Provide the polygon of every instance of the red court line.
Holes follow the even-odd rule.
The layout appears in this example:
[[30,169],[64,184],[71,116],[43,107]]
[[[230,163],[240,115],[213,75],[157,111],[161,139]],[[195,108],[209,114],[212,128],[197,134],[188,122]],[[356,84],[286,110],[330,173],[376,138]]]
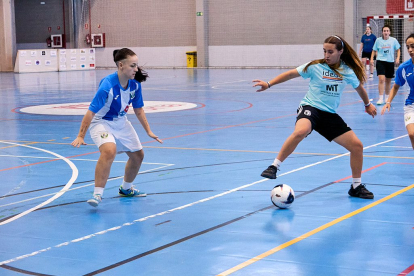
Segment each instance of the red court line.
[[[388,163],[389,162],[385,162],[381,163],[372,167],[368,168],[369,169],[364,170],[361,172],[362,174],[369,171],[384,165]],[[352,178],[352,175],[349,176],[344,178],[343,178],[339,180],[332,182],[335,183],[342,182],[342,181]]]
[[414,264],[412,265],[403,271],[399,274],[396,276],[403,276],[407,275],[413,271],[414,271]]

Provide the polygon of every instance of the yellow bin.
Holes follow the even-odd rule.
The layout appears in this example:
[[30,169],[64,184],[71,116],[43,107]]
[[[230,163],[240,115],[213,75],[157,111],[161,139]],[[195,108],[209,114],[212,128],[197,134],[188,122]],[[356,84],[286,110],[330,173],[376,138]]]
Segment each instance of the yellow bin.
[[197,67],[197,52],[195,51],[189,51],[191,52],[186,52],[187,58],[187,67],[190,68]]

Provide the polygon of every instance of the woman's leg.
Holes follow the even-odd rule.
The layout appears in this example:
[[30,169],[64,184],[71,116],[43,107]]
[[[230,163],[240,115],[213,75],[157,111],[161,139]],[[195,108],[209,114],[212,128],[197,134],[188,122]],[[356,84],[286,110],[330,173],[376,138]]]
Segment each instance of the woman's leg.
[[124,181],[127,182],[132,183],[135,179],[138,173],[144,158],[144,152],[145,151],[141,150],[140,151],[132,152],[126,152],[129,157],[125,169]]
[[116,144],[112,143],[103,143],[99,148],[100,152],[100,156],[96,165],[95,174],[95,187],[104,188],[107,182],[110,172],[111,166],[115,158],[116,154]]
[[294,132],[287,138],[276,158],[282,162],[295,150],[298,145],[312,130],[312,126],[310,120],[304,118],[300,118],[296,123]]
[[385,75],[378,75],[379,83],[378,81],[379,98],[378,102],[377,103],[378,105],[383,104],[384,104],[384,96],[385,80]]
[[273,164],[263,171],[261,175],[263,177],[271,179],[276,179],[276,174],[280,163],[284,161],[295,149],[300,142],[312,131],[312,126],[310,120],[305,118],[300,118],[296,123],[294,132],[286,139],[284,143]]
[[411,123],[407,125],[406,127],[411,143],[414,150],[414,124],[411,124]]

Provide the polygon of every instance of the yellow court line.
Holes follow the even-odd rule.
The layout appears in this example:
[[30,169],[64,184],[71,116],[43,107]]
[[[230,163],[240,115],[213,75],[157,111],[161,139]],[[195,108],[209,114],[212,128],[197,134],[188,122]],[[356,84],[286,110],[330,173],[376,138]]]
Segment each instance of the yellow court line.
[[[10,145],[12,146],[1,147],[0,150],[9,148],[18,147],[21,145]],[[28,142],[25,144],[21,144],[23,145],[27,145],[36,144],[39,142]]]
[[414,184],[411,185],[396,192],[387,196],[368,205],[345,215],[330,222],[315,229],[300,236],[285,243],[274,248],[251,259],[242,263],[219,274],[216,276],[224,276],[229,275],[252,264],[269,256],[281,250],[301,241],[336,224],[356,215],[365,211],[388,200],[409,190],[414,188]]

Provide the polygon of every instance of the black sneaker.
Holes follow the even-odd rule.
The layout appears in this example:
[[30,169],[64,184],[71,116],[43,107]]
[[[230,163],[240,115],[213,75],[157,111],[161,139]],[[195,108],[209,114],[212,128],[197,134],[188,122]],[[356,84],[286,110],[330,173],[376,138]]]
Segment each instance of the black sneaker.
[[361,184],[354,189],[352,183],[351,186],[348,192],[349,195],[353,197],[357,197],[367,199],[373,199],[374,197],[373,193],[366,189],[365,184]]
[[267,168],[267,169],[262,172],[261,176],[267,178],[271,179],[275,179],[277,178],[276,175],[278,168],[276,166],[272,165]]

